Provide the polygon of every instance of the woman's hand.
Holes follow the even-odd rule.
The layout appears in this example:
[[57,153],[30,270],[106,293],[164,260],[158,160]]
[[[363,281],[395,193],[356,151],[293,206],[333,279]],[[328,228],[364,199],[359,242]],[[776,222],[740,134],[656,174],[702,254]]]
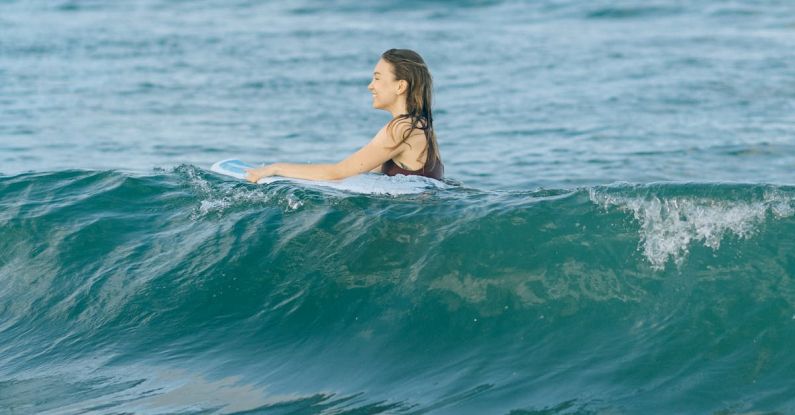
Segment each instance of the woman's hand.
[[246,169],[247,176],[246,174],[246,180],[253,183],[257,183],[258,180],[264,177],[272,176],[276,174],[276,170],[275,165],[267,165],[269,166],[258,167],[260,168]]

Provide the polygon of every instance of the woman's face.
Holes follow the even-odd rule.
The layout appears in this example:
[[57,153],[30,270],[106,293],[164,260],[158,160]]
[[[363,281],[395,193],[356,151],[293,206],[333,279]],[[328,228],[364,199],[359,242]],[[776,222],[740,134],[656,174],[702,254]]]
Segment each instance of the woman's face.
[[401,91],[399,90],[401,83],[395,80],[392,64],[380,58],[374,69],[373,77],[371,82],[368,86],[368,90],[373,94],[373,107],[377,109],[385,109],[387,110],[395,104]]

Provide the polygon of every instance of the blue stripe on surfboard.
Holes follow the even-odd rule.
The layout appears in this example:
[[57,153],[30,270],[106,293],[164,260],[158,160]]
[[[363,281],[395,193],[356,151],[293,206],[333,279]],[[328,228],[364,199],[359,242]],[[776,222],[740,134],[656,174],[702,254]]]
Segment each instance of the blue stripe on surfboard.
[[241,179],[244,179],[246,174],[245,169],[253,168],[255,166],[237,159],[226,159],[228,160],[223,160],[216,163],[211,167],[211,171]]

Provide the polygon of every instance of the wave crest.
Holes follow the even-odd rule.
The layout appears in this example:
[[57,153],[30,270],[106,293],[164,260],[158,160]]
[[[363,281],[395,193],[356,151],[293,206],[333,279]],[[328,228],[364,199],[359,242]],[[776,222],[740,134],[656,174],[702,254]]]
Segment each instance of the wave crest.
[[727,235],[731,234],[744,239],[750,237],[756,233],[769,214],[779,218],[793,216],[793,198],[780,192],[770,191],[765,192],[760,200],[736,200],[704,197],[698,194],[664,197],[650,192],[643,195],[631,195],[615,194],[606,188],[591,188],[589,192],[590,200],[606,209],[613,207],[630,212],[640,225],[641,250],[655,269],[663,269],[670,259],[680,267],[686,258],[691,244],[699,241],[715,251],[720,248],[721,240]]

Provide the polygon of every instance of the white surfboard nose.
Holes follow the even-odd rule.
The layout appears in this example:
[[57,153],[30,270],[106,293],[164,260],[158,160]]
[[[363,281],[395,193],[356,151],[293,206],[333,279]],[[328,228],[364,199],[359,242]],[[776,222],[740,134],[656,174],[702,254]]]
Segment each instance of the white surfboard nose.
[[226,159],[215,163],[211,166],[210,170],[217,173],[240,179],[245,179],[246,175],[245,169],[249,169],[256,166],[242,161],[238,159]]

